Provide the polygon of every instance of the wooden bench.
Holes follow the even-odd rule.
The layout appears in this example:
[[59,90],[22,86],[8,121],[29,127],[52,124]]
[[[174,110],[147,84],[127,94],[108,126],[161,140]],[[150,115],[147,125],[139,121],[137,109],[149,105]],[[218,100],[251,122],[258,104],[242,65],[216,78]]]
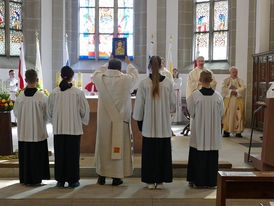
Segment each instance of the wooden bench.
[[226,206],[226,199],[274,199],[274,172],[243,172],[219,171],[217,179],[218,181],[216,204],[218,206]]

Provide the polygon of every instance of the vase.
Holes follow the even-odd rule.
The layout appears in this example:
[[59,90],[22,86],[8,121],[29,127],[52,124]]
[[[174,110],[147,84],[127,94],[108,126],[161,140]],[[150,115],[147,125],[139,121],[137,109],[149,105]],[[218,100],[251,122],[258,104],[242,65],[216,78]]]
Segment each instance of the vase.
[[0,111],[0,156],[9,155],[13,154],[12,133],[11,126],[11,116],[10,111]]

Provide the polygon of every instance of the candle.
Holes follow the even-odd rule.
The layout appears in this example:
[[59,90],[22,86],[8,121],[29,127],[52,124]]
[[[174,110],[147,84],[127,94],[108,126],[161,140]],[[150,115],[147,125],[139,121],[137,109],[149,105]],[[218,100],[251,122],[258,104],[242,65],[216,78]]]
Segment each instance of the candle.
[[77,87],[82,90],[82,73],[79,72],[77,75]]
[[56,74],[56,86],[60,86],[59,85],[61,81],[61,74],[62,73],[58,72]]

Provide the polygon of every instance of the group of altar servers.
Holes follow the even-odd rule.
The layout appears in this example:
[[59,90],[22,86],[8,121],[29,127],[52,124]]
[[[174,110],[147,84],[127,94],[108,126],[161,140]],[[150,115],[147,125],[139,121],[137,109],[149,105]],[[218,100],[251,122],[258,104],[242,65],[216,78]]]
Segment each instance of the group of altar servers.
[[[89,106],[83,92],[71,84],[74,72],[70,67],[64,66],[61,71],[62,82],[53,91],[48,98],[36,88],[37,73],[31,69],[26,71],[25,79],[28,85],[24,91],[20,93],[15,103],[14,111],[18,121],[19,157],[19,175],[20,183],[27,185],[40,184],[43,179],[49,179],[49,166],[46,124],[49,120],[53,125],[55,165],[55,178],[57,182],[57,187],[64,187],[67,181],[69,187],[78,187],[80,178],[79,173],[80,143],[83,132],[82,124],[88,125],[89,119]],[[133,158],[131,124],[131,92],[134,88],[139,76],[137,69],[131,64],[129,58],[125,58],[127,69],[125,74],[121,72],[121,61],[113,58],[106,64],[97,69],[93,75],[93,79],[99,94],[97,113],[97,130],[95,156],[95,165],[98,176],[97,184],[103,185],[106,183],[105,178],[112,178],[112,186],[123,184],[123,178],[133,174]],[[137,121],[139,129],[142,133],[142,167],[141,179],[149,189],[163,189],[163,183],[172,182],[173,178],[172,169],[171,132],[171,119],[175,112],[180,113],[178,100],[181,96],[178,91],[182,82],[174,69],[174,79],[164,67],[164,60],[158,56],[152,56],[149,65],[150,75],[139,83],[133,114],[133,118]],[[222,118],[225,111],[223,97],[215,91],[216,83],[213,73],[203,67],[204,60],[202,56],[198,60],[198,66],[189,74],[187,90],[187,106],[191,119],[191,133],[187,179],[191,185],[213,187],[217,185],[218,151],[221,146],[221,128]],[[226,80],[225,101],[227,108],[232,110],[239,103],[238,98],[243,92],[231,74],[232,79]],[[238,129],[239,125],[231,127],[231,114],[224,117],[226,122],[224,127],[225,135],[236,131],[238,135],[242,130]],[[174,81],[178,83],[174,88]],[[228,94],[236,96],[231,98]],[[229,105],[231,100],[234,105]]]

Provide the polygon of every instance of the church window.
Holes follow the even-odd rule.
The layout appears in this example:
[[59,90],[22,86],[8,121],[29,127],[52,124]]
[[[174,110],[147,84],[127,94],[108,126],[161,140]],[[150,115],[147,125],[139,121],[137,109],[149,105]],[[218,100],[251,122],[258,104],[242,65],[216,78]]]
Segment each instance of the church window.
[[127,47],[128,55],[133,59],[133,20],[134,16],[133,3],[134,0],[80,0],[80,12],[79,10],[80,18],[80,59],[108,59],[112,51],[112,41],[113,37],[127,38]]
[[197,55],[204,56],[206,61],[213,61],[228,60],[228,34],[229,30],[228,23],[228,0],[195,0],[195,24],[194,29],[195,27],[194,38],[194,59]]

